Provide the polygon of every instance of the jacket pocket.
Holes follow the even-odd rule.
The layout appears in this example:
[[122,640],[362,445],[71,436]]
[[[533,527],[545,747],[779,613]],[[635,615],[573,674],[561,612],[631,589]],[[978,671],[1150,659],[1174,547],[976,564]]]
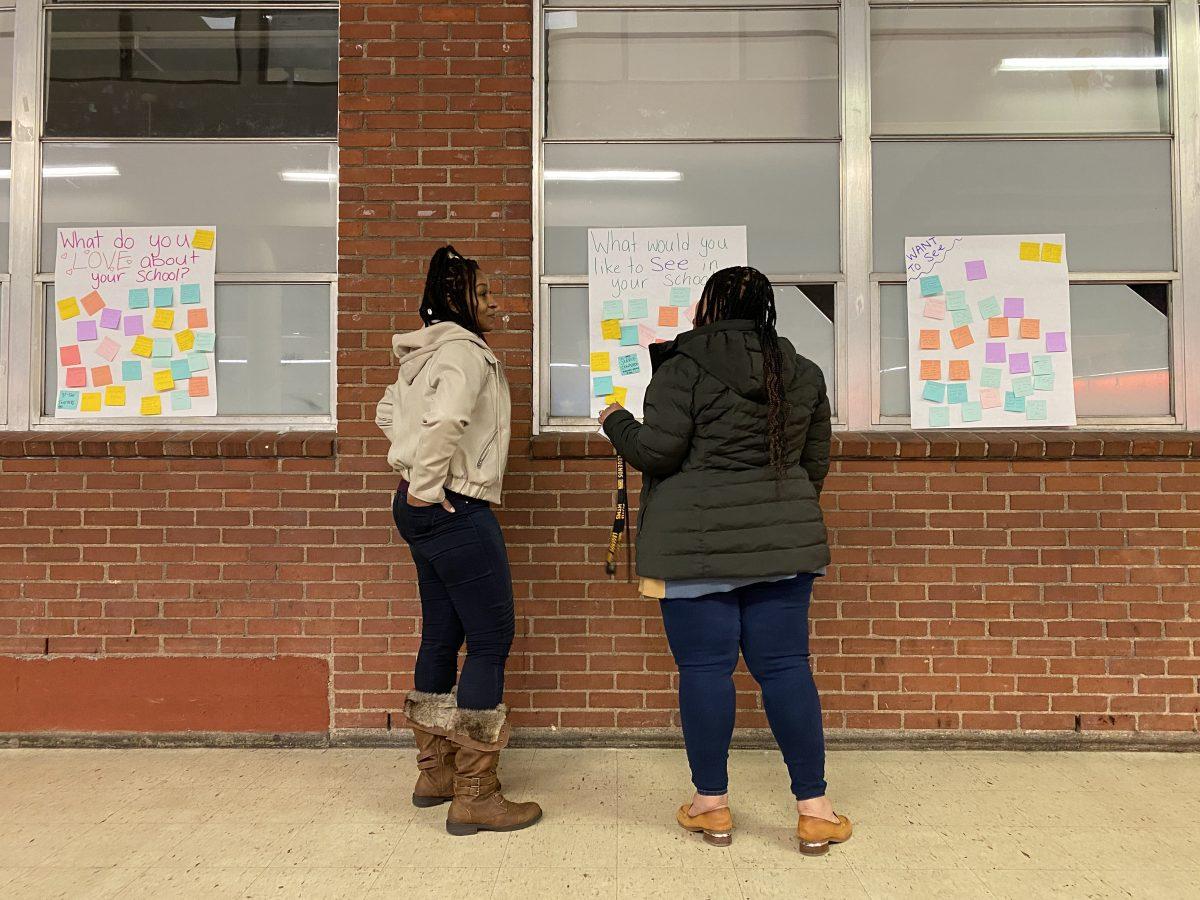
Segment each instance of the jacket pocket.
[[475,468],[481,470],[484,462],[488,455],[495,445],[498,439],[498,431],[492,435],[490,440],[486,443],[478,458]]

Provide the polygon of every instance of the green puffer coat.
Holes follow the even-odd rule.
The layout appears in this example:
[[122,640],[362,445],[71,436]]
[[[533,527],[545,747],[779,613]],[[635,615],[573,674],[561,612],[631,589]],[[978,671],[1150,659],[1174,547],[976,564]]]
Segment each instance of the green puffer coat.
[[798,354],[788,340],[780,338],[787,403],[788,470],[781,482],[769,461],[766,400],[761,345],[750,321],[722,321],[681,334],[675,341],[650,347],[654,374],[646,394],[643,425],[624,409],[609,416],[603,428],[619,454],[644,475],[637,539],[638,575],[661,579],[757,577],[816,571],[830,562],[830,554],[818,497],[829,466],[830,408],[822,372],[816,364]]

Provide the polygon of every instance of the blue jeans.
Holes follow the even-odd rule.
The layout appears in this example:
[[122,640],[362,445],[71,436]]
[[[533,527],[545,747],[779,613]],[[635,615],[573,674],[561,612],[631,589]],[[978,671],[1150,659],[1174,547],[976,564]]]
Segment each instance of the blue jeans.
[[801,575],[792,580],[751,585],[729,592],[660,601],[668,640],[680,673],[680,710],[686,750],[697,793],[718,797],[728,792],[728,753],[734,727],[736,697],[733,676],[741,649],[750,672],[761,686],[766,716],[790,773],[792,792],[799,801],[825,795],[823,730],[819,699],[809,663],[808,613],[814,575]]
[[[449,693],[458,681],[457,705],[464,709],[493,709],[502,702],[505,666],[515,631],[514,597],[506,548],[498,522],[488,503],[447,491],[447,496],[456,511],[452,514],[440,506],[410,507],[403,484],[393,498],[393,516],[400,534],[409,545],[416,565],[422,612],[421,639],[414,675],[415,690],[433,693]],[[458,654],[465,638],[467,653],[460,678],[456,678]]]

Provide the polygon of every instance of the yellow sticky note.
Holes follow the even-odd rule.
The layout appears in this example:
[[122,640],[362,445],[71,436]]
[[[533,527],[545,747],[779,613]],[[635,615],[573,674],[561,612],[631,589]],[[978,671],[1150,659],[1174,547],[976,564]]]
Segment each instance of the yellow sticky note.
[[1062,258],[1062,245],[1053,243],[1045,243],[1041,245],[1041,262],[1060,263]]
[[210,250],[213,248],[215,237],[214,231],[207,229],[197,229],[194,233],[191,246],[195,249]]
[[153,379],[153,384],[156,391],[164,391],[171,390],[175,387],[175,382],[171,372],[168,368],[154,372]]
[[595,352],[590,354],[590,367],[593,372],[607,372],[611,371],[611,358],[609,353],[605,352]]
[[152,327],[159,329],[168,330],[173,327],[174,314],[174,310],[170,308],[160,308],[155,313],[152,319]]
[[181,351],[188,351],[193,348],[195,341],[195,333],[189,329],[185,329],[176,333],[175,338],[177,345]]
[[162,406],[161,397],[157,395],[148,395],[142,397],[140,411],[141,415],[160,415],[162,411]]
[[602,338],[606,340],[619,340],[621,336],[621,328],[620,321],[615,319],[608,319],[601,322]]
[[77,300],[74,296],[57,301],[57,307],[59,314],[61,320],[67,320],[79,315],[80,311],[79,305]]
[[608,395],[605,399],[606,404],[618,403],[624,405],[628,391],[626,387],[616,386],[612,394]]
[[1020,242],[1019,249],[1019,259],[1026,261],[1039,261],[1041,258],[1041,248],[1039,243],[1035,242]]
[[100,392],[86,392],[82,394],[80,401],[80,410],[87,412],[98,412],[101,408],[101,396]]
[[131,350],[133,354],[141,357],[150,358],[153,351],[153,341],[149,338],[145,336],[138,336],[134,341]]
[[122,385],[111,385],[106,388],[104,398],[105,405],[112,407],[123,407],[126,403],[126,388]]

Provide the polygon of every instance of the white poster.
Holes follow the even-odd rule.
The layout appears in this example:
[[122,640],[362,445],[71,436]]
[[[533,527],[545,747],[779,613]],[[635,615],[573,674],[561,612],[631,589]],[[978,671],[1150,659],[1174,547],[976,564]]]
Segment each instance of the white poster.
[[1068,268],[1063,234],[905,238],[912,428],[1032,428],[1075,425]]
[[211,226],[118,227],[59,228],[55,270],[55,311],[58,369],[55,416],[59,418],[94,419],[147,416],[213,416],[217,411],[215,348],[215,229]]
[[589,320],[592,411],[597,415],[608,403],[619,402],[638,418],[642,417],[644,396],[652,373],[647,349],[651,344],[674,339],[680,333],[690,329],[705,281],[715,272],[727,267],[747,265],[746,227],[728,227],[610,228],[589,230]]

